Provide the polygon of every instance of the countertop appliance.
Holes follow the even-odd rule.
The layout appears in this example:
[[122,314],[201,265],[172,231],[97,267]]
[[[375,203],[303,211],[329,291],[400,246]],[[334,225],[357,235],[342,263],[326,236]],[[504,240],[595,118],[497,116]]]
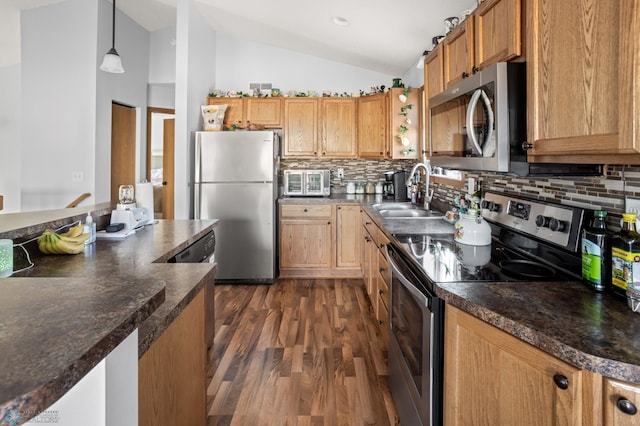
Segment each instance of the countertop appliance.
[[383,191],[384,197],[389,199],[393,199],[397,201],[406,201],[409,199],[407,195],[406,178],[406,172],[402,170],[395,170],[393,171],[385,172],[385,186]]
[[272,283],[276,275],[276,222],[277,179],[279,164],[279,135],[272,131],[232,131],[226,132],[197,132],[195,140],[194,213],[195,219],[219,219],[220,223],[216,230],[216,249],[215,260],[218,265],[215,282],[238,283]]
[[602,176],[602,165],[587,165],[540,163],[528,163],[526,147],[526,63],[500,62],[466,78],[456,85],[430,98],[428,116],[431,141],[429,158],[432,166],[463,170],[499,172],[520,176]]
[[388,256],[392,271],[390,300],[389,382],[402,424],[442,425],[442,373],[444,317],[442,313],[443,302],[435,295],[436,283],[462,282],[539,281],[582,281],[581,274],[580,234],[588,212],[581,208],[504,194],[486,193],[481,203],[483,217],[491,226],[491,244],[484,246],[473,246],[456,243],[451,235],[394,235],[395,239],[388,247]]
[[283,194],[286,196],[330,196],[330,170],[308,170],[294,169],[292,170],[284,170],[283,174],[284,182],[284,187]]

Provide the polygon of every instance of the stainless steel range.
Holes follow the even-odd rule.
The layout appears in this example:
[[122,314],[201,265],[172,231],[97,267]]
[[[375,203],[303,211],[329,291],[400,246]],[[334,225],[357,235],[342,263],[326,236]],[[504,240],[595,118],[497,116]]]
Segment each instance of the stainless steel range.
[[482,203],[482,215],[492,227],[492,243],[486,246],[473,246],[456,243],[451,235],[394,235],[395,241],[388,246],[388,257],[392,270],[390,305],[389,377],[391,389],[402,424],[421,425],[442,425],[442,410],[444,302],[436,296],[435,285],[445,282],[556,281],[581,281],[581,256],[579,250],[580,233],[587,213],[584,209],[525,198],[494,193],[485,193]]

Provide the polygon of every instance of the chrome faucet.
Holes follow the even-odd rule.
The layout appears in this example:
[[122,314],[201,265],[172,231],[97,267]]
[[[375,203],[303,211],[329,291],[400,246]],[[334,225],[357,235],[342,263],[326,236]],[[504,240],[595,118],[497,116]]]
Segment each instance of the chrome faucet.
[[430,204],[432,200],[433,194],[433,189],[430,189],[430,185],[431,167],[427,159],[426,163],[417,163],[412,169],[406,182],[406,186],[411,186],[412,181],[413,177],[416,172],[420,167],[424,168],[425,172],[425,189],[424,208],[428,210],[430,208]]

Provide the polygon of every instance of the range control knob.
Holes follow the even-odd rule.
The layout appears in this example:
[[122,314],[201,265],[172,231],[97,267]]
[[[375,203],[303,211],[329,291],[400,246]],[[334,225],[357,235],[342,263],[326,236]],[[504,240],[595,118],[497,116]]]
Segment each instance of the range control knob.
[[500,212],[501,210],[501,206],[491,201],[483,200],[482,203],[482,208],[489,210],[491,212]]
[[536,218],[535,222],[537,227],[549,227],[550,218],[542,215],[538,215]]
[[552,231],[559,232],[565,232],[567,227],[567,226],[566,222],[553,218],[551,218],[549,222],[549,227]]

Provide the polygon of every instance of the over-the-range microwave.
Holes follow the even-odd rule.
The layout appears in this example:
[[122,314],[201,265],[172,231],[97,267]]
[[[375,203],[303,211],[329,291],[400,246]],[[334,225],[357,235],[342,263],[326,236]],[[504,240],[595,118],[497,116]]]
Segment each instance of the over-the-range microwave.
[[595,176],[602,175],[602,165],[535,163],[527,163],[527,152],[523,144],[527,139],[526,63],[501,62],[493,65],[466,78],[454,86],[430,98],[428,115],[430,134],[429,155],[431,166],[462,170],[495,172],[521,176]]
[[330,170],[283,170],[284,184],[284,195],[289,196],[330,196]]

